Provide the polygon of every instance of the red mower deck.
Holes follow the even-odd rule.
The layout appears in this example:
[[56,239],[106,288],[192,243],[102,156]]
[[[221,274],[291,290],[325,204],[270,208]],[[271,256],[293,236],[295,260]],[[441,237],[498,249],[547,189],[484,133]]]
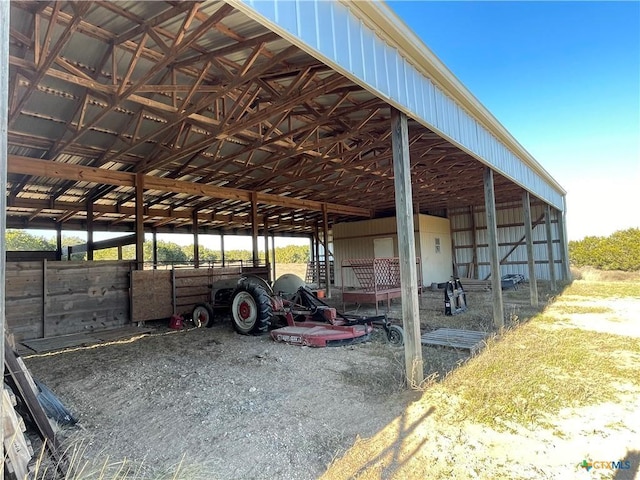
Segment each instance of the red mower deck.
[[374,328],[370,325],[335,325],[323,323],[311,322],[296,322],[294,326],[288,326],[276,329],[271,332],[271,336],[274,340],[296,345],[315,347],[337,346],[362,342],[367,341]]

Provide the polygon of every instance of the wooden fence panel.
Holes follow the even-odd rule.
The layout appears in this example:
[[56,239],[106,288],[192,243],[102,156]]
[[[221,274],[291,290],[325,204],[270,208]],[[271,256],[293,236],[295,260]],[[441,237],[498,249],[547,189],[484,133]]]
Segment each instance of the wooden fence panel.
[[6,280],[7,292],[7,322],[9,333],[13,334],[17,341],[76,333],[88,332],[123,326],[130,323],[129,304],[129,286],[130,262],[114,262],[54,261],[43,260],[31,262],[7,262],[7,276]]

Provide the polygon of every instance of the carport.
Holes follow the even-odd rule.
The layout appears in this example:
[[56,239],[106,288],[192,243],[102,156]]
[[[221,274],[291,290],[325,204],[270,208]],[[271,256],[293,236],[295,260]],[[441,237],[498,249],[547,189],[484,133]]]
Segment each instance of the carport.
[[[397,215],[402,270],[407,376],[412,386],[420,383],[422,376],[418,321],[415,264],[413,212],[459,218],[456,234],[461,263],[472,263],[492,276],[495,326],[503,326],[500,266],[514,252],[526,252],[520,263],[529,273],[532,303],[537,302],[536,278],[568,277],[565,225],[565,191],[384,4],[375,2],[275,1],[136,2],[44,2],[2,1],[1,111],[6,117],[8,155],[1,160],[7,171],[6,196],[0,212],[7,227],[87,230],[90,253],[93,231],[135,231],[137,263],[142,265],[144,232],[249,233],[256,246],[260,235],[287,234],[312,236],[322,228],[325,245],[332,223]],[[545,255],[534,258],[535,240],[531,225],[544,224],[545,230],[537,243]],[[532,222],[531,208],[543,213]],[[479,214],[486,220],[483,226],[476,225]]]

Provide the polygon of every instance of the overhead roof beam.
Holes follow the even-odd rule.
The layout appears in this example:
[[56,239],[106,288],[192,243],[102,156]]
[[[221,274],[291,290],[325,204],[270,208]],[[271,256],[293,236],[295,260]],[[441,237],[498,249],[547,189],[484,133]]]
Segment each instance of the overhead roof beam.
[[[135,187],[135,173],[123,172],[63,163],[10,155],[7,169],[10,173],[71,180],[94,183],[131,187]],[[209,185],[149,176],[145,176],[145,189],[196,195],[209,197],[245,201],[251,201],[251,191]],[[323,202],[297,198],[289,198],[277,195],[257,193],[257,202],[263,204],[318,211],[322,211]],[[371,217],[371,210],[363,208],[327,203],[328,212],[365,217]]]

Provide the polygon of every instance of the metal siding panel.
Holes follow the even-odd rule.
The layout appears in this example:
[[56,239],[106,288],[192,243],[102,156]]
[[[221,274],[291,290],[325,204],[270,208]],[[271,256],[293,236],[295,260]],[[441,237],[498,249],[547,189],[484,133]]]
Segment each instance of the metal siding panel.
[[365,74],[365,78],[369,84],[373,85],[378,90],[380,90],[378,86],[377,75],[378,69],[376,63],[374,34],[369,29],[363,28],[361,31],[361,44],[365,68],[364,70]]
[[332,6],[332,2],[321,1],[315,2],[316,6],[316,12],[317,16],[316,21],[318,36],[319,51],[323,53],[326,56],[332,58],[335,54],[335,45],[334,38],[335,38]]
[[[431,84],[430,80],[417,71],[398,51],[380,40],[376,41],[375,50],[384,50],[384,63],[379,53],[364,56],[369,35],[375,35],[345,4],[330,1],[330,8],[322,1],[297,0],[293,3],[289,0],[247,0],[247,4],[258,13],[298,38],[306,44],[353,74],[363,82],[374,86],[383,96],[394,100],[429,127],[434,127],[501,173],[523,185],[535,195],[559,209],[564,209],[562,195],[556,191],[503,144],[487,131],[477,120],[473,119],[469,126],[471,134],[467,133],[465,117],[466,113],[453,99],[447,98],[443,91]],[[328,24],[334,26],[333,32],[325,34],[321,27]],[[421,96],[416,93],[420,88],[429,91]],[[325,37],[333,35],[333,41],[327,41]],[[389,75],[384,82],[383,70]]]
[[364,67],[361,40],[361,30],[363,26],[361,22],[353,16],[349,18],[349,42],[348,49],[350,50],[351,68],[351,72],[360,78],[364,80]]
[[379,91],[383,93],[387,97],[389,89],[388,76],[388,69],[387,71],[384,43],[378,36],[374,36],[375,47],[374,45],[376,63],[375,61],[376,69],[376,77],[377,81],[376,85]]

